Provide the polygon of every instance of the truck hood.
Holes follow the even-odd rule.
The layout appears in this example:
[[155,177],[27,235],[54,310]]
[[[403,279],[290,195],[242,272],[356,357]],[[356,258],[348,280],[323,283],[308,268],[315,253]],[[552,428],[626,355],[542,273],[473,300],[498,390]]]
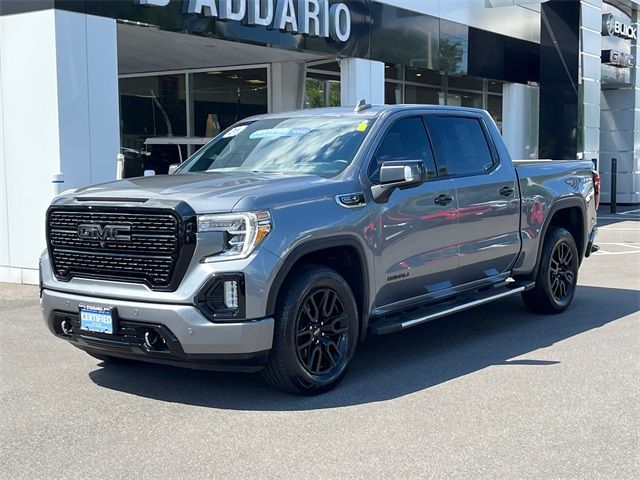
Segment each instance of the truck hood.
[[230,212],[241,200],[246,199],[242,204],[241,209],[268,208],[288,198],[303,196],[309,198],[315,195],[326,195],[335,189],[339,194],[342,189],[326,188],[330,184],[343,183],[310,174],[298,175],[268,174],[260,173],[187,173],[181,174],[140,177],[102,184],[80,189],[73,193],[74,197],[82,199],[118,200],[133,199],[168,199],[185,201],[198,213]]

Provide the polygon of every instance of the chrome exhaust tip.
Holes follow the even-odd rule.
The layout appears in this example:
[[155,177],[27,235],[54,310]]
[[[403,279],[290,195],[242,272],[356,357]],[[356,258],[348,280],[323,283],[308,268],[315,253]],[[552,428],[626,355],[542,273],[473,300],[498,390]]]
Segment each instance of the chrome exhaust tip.
[[63,333],[70,336],[73,332],[72,325],[70,321],[71,320],[65,319],[60,323],[60,327]]
[[166,350],[166,344],[164,340],[160,334],[154,330],[146,330],[144,334],[144,338],[143,342],[146,349],[152,351],[159,351]]

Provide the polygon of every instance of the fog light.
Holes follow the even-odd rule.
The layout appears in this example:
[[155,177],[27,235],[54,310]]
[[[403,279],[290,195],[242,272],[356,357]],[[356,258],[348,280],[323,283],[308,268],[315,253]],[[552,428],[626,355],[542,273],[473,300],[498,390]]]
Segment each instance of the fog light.
[[238,295],[238,285],[237,281],[224,281],[224,302],[227,307],[233,309],[238,308],[239,304]]
[[245,311],[245,283],[243,273],[223,273],[212,275],[208,282],[203,286],[195,298],[196,306],[207,319],[213,322],[221,320],[235,320],[244,319]]

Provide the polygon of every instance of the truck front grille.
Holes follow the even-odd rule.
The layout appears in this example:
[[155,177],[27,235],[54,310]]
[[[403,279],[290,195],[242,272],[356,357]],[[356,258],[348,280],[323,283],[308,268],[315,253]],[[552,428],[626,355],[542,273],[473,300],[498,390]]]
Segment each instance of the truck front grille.
[[[195,247],[195,216],[184,216],[173,210],[116,208],[115,207],[52,207],[47,214],[47,240],[54,273],[59,280],[67,281],[74,277],[95,278],[117,281],[145,283],[154,290],[175,290],[182,279]],[[126,230],[126,235],[114,237],[105,232],[113,225]],[[97,233],[93,236],[80,235],[81,227],[95,229]]]

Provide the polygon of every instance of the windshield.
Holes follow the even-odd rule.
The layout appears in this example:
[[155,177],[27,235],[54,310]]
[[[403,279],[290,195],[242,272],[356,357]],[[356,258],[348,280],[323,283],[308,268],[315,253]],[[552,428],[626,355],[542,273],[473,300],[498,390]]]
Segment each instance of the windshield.
[[343,171],[352,161],[375,120],[352,116],[324,117],[307,117],[275,118],[243,123],[230,128],[191,157],[177,172],[248,172],[271,173],[308,173],[331,177]]

